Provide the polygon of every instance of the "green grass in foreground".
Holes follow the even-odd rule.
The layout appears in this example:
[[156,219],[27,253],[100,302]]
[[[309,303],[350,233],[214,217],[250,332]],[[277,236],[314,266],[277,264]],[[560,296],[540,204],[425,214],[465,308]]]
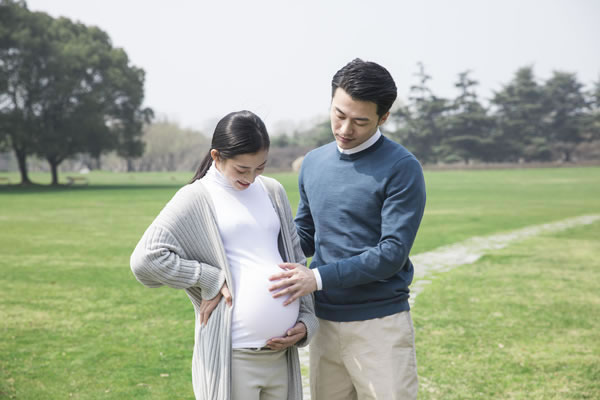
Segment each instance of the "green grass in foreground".
[[600,399],[600,292],[597,287],[600,280],[600,222],[555,234],[540,236],[492,253],[473,265],[467,265],[437,277],[419,296],[413,309],[416,330],[421,399]]
[[[87,175],[91,185],[84,187],[0,187],[0,363],[0,398],[37,399],[193,399],[190,373],[193,338],[193,308],[183,292],[169,289],[150,290],[140,285],[129,271],[129,255],[145,229],[175,191],[189,180],[191,173],[154,173],[120,174],[95,172]],[[578,215],[600,213],[600,168],[427,172],[428,200],[426,212],[413,254],[478,235],[484,235]],[[478,337],[465,336],[468,346],[459,345],[452,334],[458,327],[444,324],[446,313],[453,312],[476,316],[489,310],[459,299],[444,312],[427,296],[443,296],[449,291],[438,280],[419,296],[415,310],[422,393],[444,399],[447,385],[461,380],[450,375],[457,354],[474,355],[478,345]],[[483,346],[479,357],[471,357],[474,387],[461,389],[463,397],[478,398],[477,393],[498,393],[478,375],[490,370],[489,381],[503,381],[504,361],[496,357],[497,343],[490,347]],[[598,302],[596,297],[584,313],[581,308],[569,309],[568,315],[541,327],[526,319],[532,316],[517,314],[519,319],[510,326],[511,333],[523,326],[535,337],[547,331],[564,333],[564,325],[576,317],[588,321],[597,316]],[[569,274],[557,279],[548,280],[539,288],[542,298],[561,299]],[[495,283],[469,281],[454,289],[467,299],[485,297],[469,291],[491,292]],[[287,190],[294,209],[298,201],[295,174],[276,174]],[[535,265],[554,249],[562,249],[550,240],[546,246],[526,257],[527,265]],[[538,390],[551,392],[561,377],[548,375],[543,381],[532,375],[523,375],[541,385]],[[502,287],[520,288],[522,275],[503,274]],[[577,375],[584,386],[599,380],[597,369]],[[531,306],[520,293],[506,299],[519,310]],[[483,275],[505,267],[509,259],[485,259],[493,265]],[[595,291],[586,286],[581,293],[591,300]],[[500,334],[504,328],[494,325],[487,334]],[[584,239],[573,242],[572,252],[579,254],[578,243],[584,245]],[[552,352],[546,358],[560,362],[567,362]],[[48,176],[32,174],[34,181],[42,182]],[[451,277],[468,269],[460,269],[447,274]],[[570,242],[568,231],[560,241]],[[587,283],[599,282],[590,274]],[[582,267],[597,265],[593,259]],[[520,261],[521,274],[528,271]],[[472,377],[466,371],[462,379],[468,380]],[[511,398],[505,392],[497,398]]]

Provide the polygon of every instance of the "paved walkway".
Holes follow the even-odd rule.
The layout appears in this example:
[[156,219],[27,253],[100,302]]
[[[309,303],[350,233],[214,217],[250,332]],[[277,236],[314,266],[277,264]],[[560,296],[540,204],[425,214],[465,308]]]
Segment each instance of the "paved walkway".
[[523,240],[543,233],[556,232],[582,225],[590,224],[600,220],[600,215],[587,215],[567,219],[545,224],[531,226],[505,233],[481,237],[473,237],[462,242],[438,248],[432,251],[410,256],[415,268],[413,283],[410,288],[410,302],[412,307],[419,293],[432,281],[428,279],[433,273],[445,272],[462,265],[474,263],[485,254],[493,250],[504,248],[513,242]]

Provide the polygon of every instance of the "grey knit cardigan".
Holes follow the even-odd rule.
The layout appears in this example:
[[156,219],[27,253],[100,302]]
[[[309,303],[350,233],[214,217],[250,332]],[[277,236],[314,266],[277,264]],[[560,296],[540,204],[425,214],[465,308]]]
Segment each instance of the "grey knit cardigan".
[[[196,399],[209,400],[230,400],[231,342],[231,327],[232,309],[221,301],[210,317],[207,325],[200,325],[199,308],[203,299],[212,299],[220,290],[225,281],[231,289],[231,275],[223,245],[220,236],[211,197],[200,180],[181,188],[167,204],[145,232],[131,255],[130,264],[136,279],[147,287],[155,288],[165,285],[173,288],[184,289],[193,304],[195,312],[195,342],[192,365],[192,381]],[[288,262],[306,263],[297,235],[288,199],[284,189],[276,180],[261,176],[257,177],[265,186],[281,224],[278,244],[282,259]],[[288,372],[288,400],[302,400],[302,384],[297,346],[291,346],[287,352]],[[318,321],[315,315],[312,294],[301,298],[298,321],[304,322],[308,336],[296,345],[305,347],[318,329]]]

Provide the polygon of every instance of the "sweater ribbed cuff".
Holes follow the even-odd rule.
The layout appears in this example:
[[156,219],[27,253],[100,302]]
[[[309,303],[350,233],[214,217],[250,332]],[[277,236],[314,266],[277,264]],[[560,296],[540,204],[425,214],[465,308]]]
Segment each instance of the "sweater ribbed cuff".
[[208,264],[200,263],[201,272],[198,280],[197,285],[201,290],[201,295],[203,300],[209,300],[215,297],[219,292],[225,281],[225,273],[220,269]]

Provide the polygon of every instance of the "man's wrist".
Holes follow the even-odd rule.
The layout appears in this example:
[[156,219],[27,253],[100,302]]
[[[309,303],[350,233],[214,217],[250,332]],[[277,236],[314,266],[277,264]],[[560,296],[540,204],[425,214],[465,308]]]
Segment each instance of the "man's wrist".
[[316,282],[317,288],[317,290],[322,290],[322,281],[321,276],[318,270],[318,268],[314,268],[310,270],[313,272]]

